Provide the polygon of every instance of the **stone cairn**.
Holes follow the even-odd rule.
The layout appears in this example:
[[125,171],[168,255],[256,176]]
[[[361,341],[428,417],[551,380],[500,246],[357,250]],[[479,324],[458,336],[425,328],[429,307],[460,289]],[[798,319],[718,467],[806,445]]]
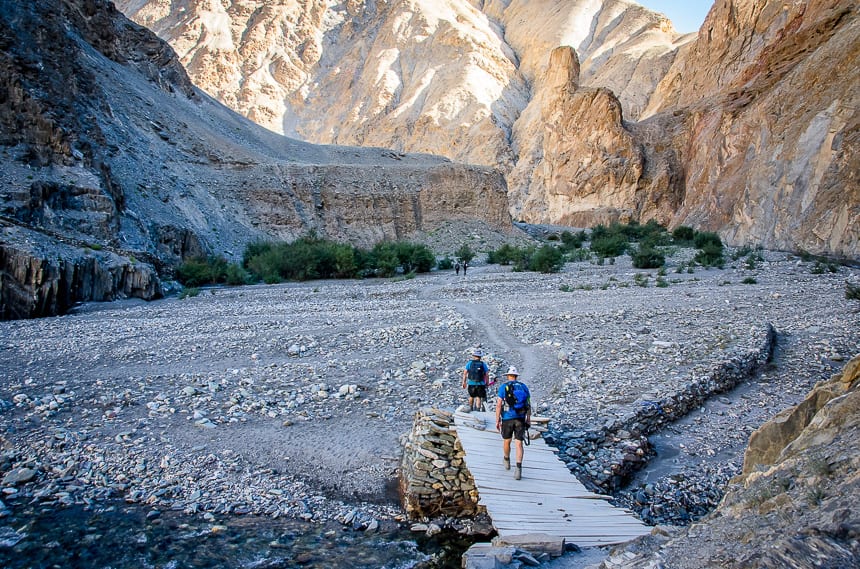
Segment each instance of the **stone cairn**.
[[400,481],[402,500],[408,516],[413,519],[446,516],[460,518],[472,517],[485,511],[485,507],[478,505],[478,494],[473,477],[465,466],[464,457],[465,453],[453,428],[453,414],[439,409],[423,408],[416,413],[411,433],[405,438]]

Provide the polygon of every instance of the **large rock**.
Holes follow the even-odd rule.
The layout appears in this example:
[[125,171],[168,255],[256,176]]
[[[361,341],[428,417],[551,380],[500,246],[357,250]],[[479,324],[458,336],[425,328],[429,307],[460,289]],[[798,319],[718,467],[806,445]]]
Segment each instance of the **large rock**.
[[653,567],[657,564],[686,569],[694,567],[723,567],[727,569],[795,567],[857,567],[860,562],[860,476],[860,453],[856,444],[860,433],[860,356],[856,356],[838,375],[817,385],[801,404],[762,426],[753,436],[745,460],[744,473],[732,480],[718,509],[697,523],[675,534],[671,540],[647,538],[613,555],[602,566],[608,569]]
[[137,298],[151,300],[162,296],[161,284],[153,266],[109,251],[96,251],[55,242],[41,234],[13,227],[4,227],[0,244],[0,319],[29,318],[62,314],[80,301],[107,301],[122,298]]
[[[579,64],[574,48],[560,47],[553,51],[545,75],[537,85],[538,94],[531,104],[539,106],[540,120],[526,123],[536,128],[520,138],[532,141],[534,160],[520,162],[511,177],[527,185],[518,217],[533,223],[551,223],[577,226],[608,218],[635,217],[629,208],[636,202],[636,193],[643,169],[643,155],[631,133],[624,127],[620,102],[608,89],[579,88]],[[515,196],[518,185],[513,188]]]
[[860,358],[854,358],[844,369],[842,373],[825,382],[819,383],[807,396],[803,402],[782,412],[752,433],[744,459],[743,473],[748,474],[757,469],[775,464],[779,459],[815,444],[821,444],[832,438],[838,433],[820,428],[823,424],[835,421],[832,413],[833,409],[828,407],[831,401],[844,396],[857,387],[860,382]]

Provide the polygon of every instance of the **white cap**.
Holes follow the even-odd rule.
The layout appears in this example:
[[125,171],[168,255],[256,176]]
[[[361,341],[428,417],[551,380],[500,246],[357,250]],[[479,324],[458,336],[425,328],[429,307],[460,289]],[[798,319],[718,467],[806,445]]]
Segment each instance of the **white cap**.
[[472,352],[472,356],[478,357],[482,357],[483,355],[483,351],[479,348],[474,348]]
[[519,376],[519,374],[517,368],[513,366],[510,366],[507,371],[505,375],[508,375]]

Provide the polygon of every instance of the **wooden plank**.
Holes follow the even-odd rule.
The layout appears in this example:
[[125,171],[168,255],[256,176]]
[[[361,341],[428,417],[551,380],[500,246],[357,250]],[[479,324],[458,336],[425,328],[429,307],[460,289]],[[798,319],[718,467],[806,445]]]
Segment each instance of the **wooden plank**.
[[648,533],[650,529],[624,509],[616,508],[607,502],[608,497],[589,492],[572,474],[555,451],[540,438],[536,438],[525,448],[522,479],[514,481],[512,472],[504,470],[501,454],[500,435],[495,430],[495,419],[493,413],[457,413],[455,417],[455,428],[465,452],[465,463],[475,480],[479,495],[479,502],[485,506],[500,536],[541,533],[562,538],[584,546],[620,543]]

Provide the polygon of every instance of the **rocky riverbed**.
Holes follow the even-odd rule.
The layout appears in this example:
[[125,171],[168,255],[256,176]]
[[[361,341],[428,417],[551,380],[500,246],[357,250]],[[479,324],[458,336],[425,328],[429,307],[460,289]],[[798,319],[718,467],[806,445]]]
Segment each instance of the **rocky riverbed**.
[[[860,349],[858,302],[845,299],[846,282],[860,282],[860,270],[833,266],[834,273],[784,253],[764,253],[754,267],[739,260],[723,269],[681,269],[689,252],[682,249],[671,258],[665,275],[634,269],[625,256],[613,264],[569,263],[561,274],[512,273],[508,267],[476,264],[466,276],[437,272],[412,279],[309,283],[205,290],[194,298],[87,305],[65,317],[0,323],[0,422],[2,437],[0,517],[32,502],[49,509],[93,504],[116,498],[157,511],[181,512],[209,522],[224,516],[256,515],[342,525],[368,532],[405,522],[395,489],[401,437],[410,429],[415,409],[427,405],[453,409],[465,400],[459,372],[472,346],[481,344],[494,373],[508,364],[518,365],[533,393],[539,414],[551,417],[554,432],[574,438],[606,430],[639,410],[701,381],[734,354],[753,348],[768,325],[777,332],[773,358],[733,389],[712,397],[683,418],[649,435],[657,455],[618,499],[652,523],[680,523],[700,515],[719,499],[721,484],[738,471],[749,432],[783,408],[798,402],[817,380],[828,378]],[[599,478],[601,455],[566,456]]]

